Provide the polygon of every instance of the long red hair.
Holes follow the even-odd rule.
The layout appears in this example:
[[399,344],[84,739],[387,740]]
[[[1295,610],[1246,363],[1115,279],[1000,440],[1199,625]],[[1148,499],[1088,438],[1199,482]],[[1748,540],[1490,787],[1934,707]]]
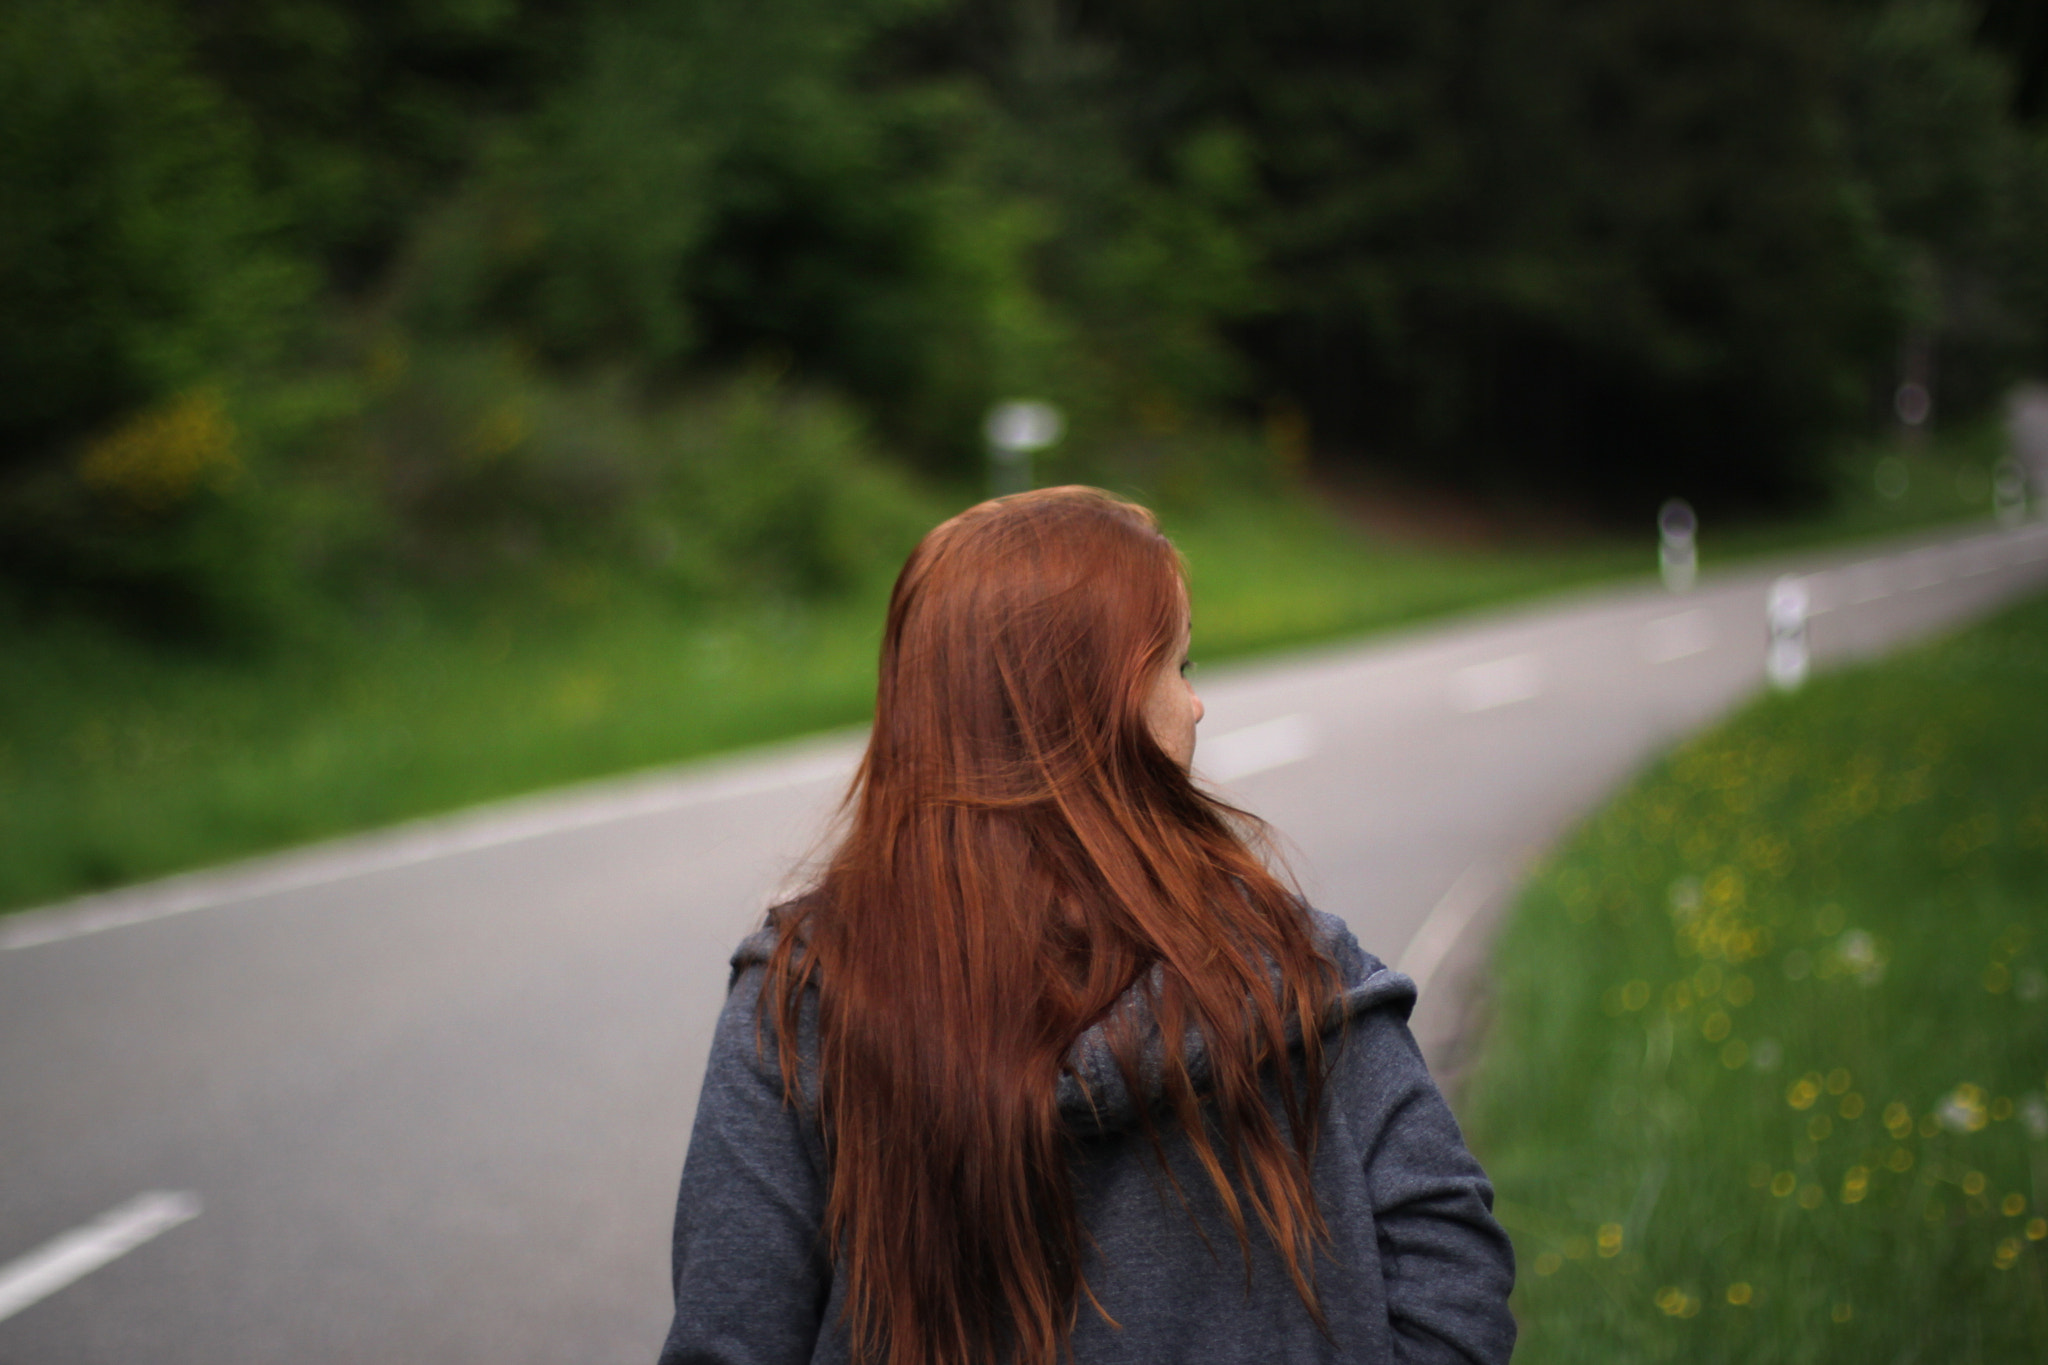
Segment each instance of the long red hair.
[[[1178,645],[1188,609],[1180,560],[1148,511],[1094,489],[1067,486],[976,505],[932,530],[912,554],[894,587],[884,632],[874,730],[848,800],[846,830],[811,893],[781,909],[763,997],[783,1039],[795,1040],[804,990],[818,988],[817,1112],[831,1162],[825,1236],[846,1291],[853,1358],[876,1365],[1054,1365],[1079,1311],[1083,1243],[1056,1091],[1064,1058],[1083,1030],[1106,1018],[1127,1082],[1138,1087],[1140,1038],[1111,1008],[1128,989],[1145,990],[1164,1045],[1166,1107],[1212,1181],[1249,1265],[1251,1222],[1263,1228],[1313,1314],[1313,1249],[1327,1236],[1309,1181],[1321,1086],[1320,1021],[1337,984],[1300,903],[1253,850],[1263,828],[1199,789],[1154,738],[1143,717],[1146,695]],[[1188,1030],[1198,1030],[1209,1061],[1201,1094],[1184,1063]],[[791,1101],[803,1095],[795,1047],[779,1049]],[[1294,1085],[1289,1034],[1306,1050],[1306,1084]],[[1280,1122],[1265,1101],[1265,1084],[1278,1086]]]

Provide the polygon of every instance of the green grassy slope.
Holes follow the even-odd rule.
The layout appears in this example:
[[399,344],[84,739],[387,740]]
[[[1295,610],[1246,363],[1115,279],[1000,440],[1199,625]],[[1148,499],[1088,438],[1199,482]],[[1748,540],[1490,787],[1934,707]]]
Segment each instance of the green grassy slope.
[[1531,882],[1495,949],[1499,1005],[1465,1102],[1471,1138],[1495,1178],[1520,1259],[1521,1361],[2016,1361],[2048,1358],[2048,839],[2048,598],[1949,640],[1764,701],[1673,753],[1579,831]]

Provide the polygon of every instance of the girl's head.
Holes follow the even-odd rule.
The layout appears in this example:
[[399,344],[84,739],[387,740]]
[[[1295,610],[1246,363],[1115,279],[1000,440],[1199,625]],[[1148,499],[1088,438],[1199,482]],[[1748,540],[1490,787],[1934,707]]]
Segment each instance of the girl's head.
[[1109,769],[1119,786],[1182,782],[1191,754],[1201,706],[1181,677],[1189,633],[1188,602],[1180,559],[1147,510],[1097,490],[1062,486],[978,504],[931,531],[913,553],[897,581],[885,631],[868,781],[904,785],[918,799],[1029,802]]
[[[932,530],[899,575],[885,626],[874,728],[849,804],[846,829],[813,893],[784,908],[763,994],[782,1037],[797,1038],[816,989],[816,1107],[831,1167],[826,1233],[846,1295],[854,1358],[891,1365],[1050,1364],[1060,1357],[1077,1307],[1083,1246],[1056,1089],[1069,1048],[1100,1020],[1134,1091],[1141,1068],[1157,1079],[1162,1104],[1202,1157],[1248,1258],[1251,1236],[1264,1232],[1312,1308],[1309,1271],[1322,1225],[1307,1178],[1320,1082],[1319,1025],[1335,979],[1309,936],[1305,910],[1245,841],[1258,823],[1197,788],[1186,769],[1201,708],[1181,677],[1190,620],[1181,563],[1147,511],[1094,489],[1056,488],[984,502]],[[1199,1034],[1208,1066],[1201,1094],[1185,1062],[1188,1036]],[[780,1049],[787,1095],[806,1093],[796,1048]],[[1286,1064],[1290,1035],[1301,1041],[1309,1080],[1298,1092]],[[1282,1097],[1280,1121],[1266,1102],[1269,1081]],[[1137,994],[1142,1010],[1112,1009]]]

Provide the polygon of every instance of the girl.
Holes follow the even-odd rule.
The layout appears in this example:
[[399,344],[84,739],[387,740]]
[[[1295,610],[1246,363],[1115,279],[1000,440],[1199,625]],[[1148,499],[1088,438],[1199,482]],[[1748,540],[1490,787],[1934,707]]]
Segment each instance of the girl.
[[927,534],[898,577],[885,627],[874,729],[848,801],[844,834],[809,893],[781,907],[738,949],[684,1170],[672,1249],[676,1310],[661,1362],[857,1362],[861,1365],[1049,1365],[1056,1362],[1507,1361],[1513,1344],[1511,1247],[1490,1213],[1491,1193],[1407,1032],[1413,984],[1362,950],[1339,920],[1308,909],[1258,857],[1258,823],[1198,788],[1188,772],[1202,707],[1184,678],[1190,621],[1181,562],[1146,510],[1095,490],[1071,487],[1015,495],[973,507]]

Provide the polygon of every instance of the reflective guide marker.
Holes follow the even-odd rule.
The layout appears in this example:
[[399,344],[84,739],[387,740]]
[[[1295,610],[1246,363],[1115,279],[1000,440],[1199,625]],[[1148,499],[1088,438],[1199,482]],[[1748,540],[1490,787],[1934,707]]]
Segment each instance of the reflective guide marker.
[[202,1207],[198,1195],[188,1192],[146,1192],[0,1268],[0,1322],[55,1293],[173,1227],[196,1217]]

